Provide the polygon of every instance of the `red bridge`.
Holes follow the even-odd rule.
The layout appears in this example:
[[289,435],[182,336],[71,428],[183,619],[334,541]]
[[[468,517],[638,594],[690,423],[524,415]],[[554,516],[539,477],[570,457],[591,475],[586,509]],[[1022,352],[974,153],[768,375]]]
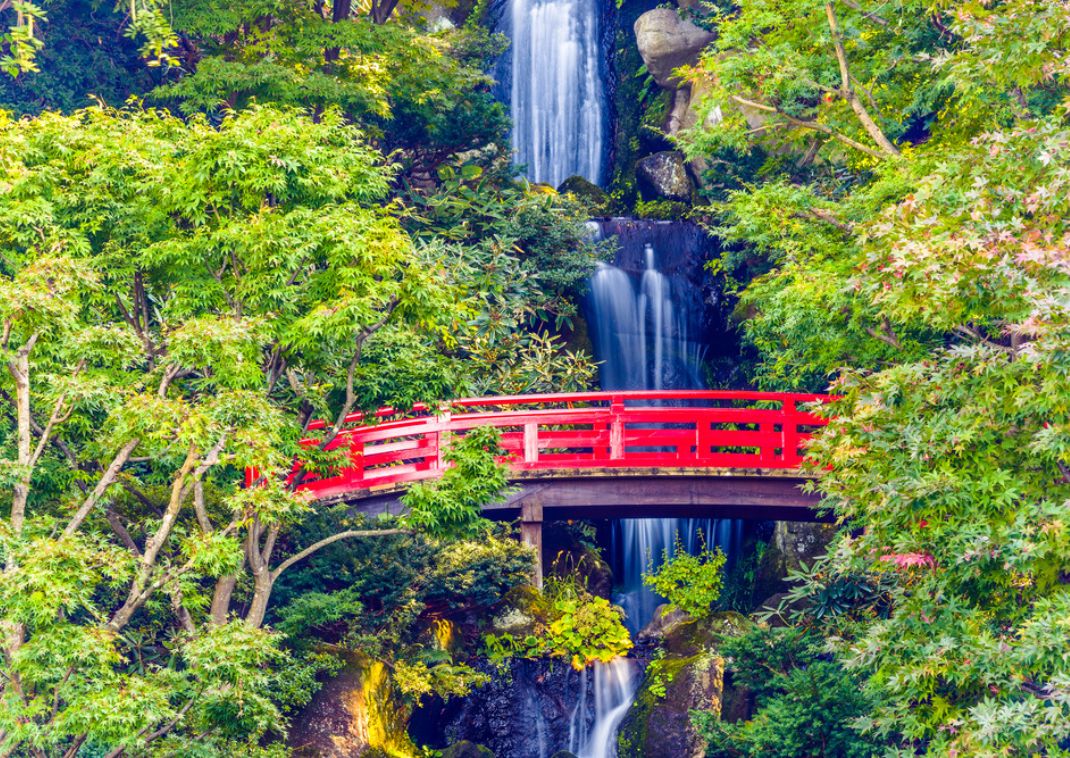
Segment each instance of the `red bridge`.
[[820,395],[737,391],[630,391],[497,397],[457,400],[435,411],[419,406],[407,415],[383,408],[373,421],[355,413],[328,448],[348,447],[350,465],[333,476],[307,476],[301,487],[323,499],[348,501],[365,513],[396,511],[399,492],[412,482],[436,477],[444,470],[443,453],[450,438],[480,425],[499,427],[506,458],[521,487],[505,501],[488,509],[488,515],[509,516],[534,504],[554,515],[570,517],[709,515],[768,518],[812,518],[815,496],[800,491],[803,444],[813,431],[828,422],[803,407],[828,398]]

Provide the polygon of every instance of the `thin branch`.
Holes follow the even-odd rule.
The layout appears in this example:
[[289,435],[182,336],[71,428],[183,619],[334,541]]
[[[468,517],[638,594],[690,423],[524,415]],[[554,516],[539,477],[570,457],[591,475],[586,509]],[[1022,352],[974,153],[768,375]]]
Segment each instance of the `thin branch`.
[[825,8],[842,80],[841,89],[842,94],[856,114],[865,130],[885,154],[892,156],[899,156],[899,151],[891,142],[876,123],[864,106],[851,86],[851,80],[846,55],[832,2],[826,2]]
[[862,17],[872,21],[882,26],[886,26],[889,24],[888,20],[877,14],[876,12],[864,11],[858,3],[853,0],[841,0],[845,5],[861,13]]
[[198,522],[202,530],[206,534],[210,534],[213,530],[213,528],[205,506],[205,500],[203,480],[198,480],[194,482],[194,496],[193,500],[195,513]]
[[63,758],[74,758],[78,753],[88,736],[88,734],[81,734],[72,744],[63,755]]
[[870,327],[866,327],[865,330],[871,336],[896,348],[900,348],[901,344],[889,320],[886,316],[882,321],[882,327],[880,332]]
[[105,510],[105,517],[111,527],[123,543],[136,557],[141,558],[141,553],[136,543],[122,522],[118,513],[110,507]]
[[133,450],[141,441],[135,437],[120,449],[94,488],[85,499],[64,530],[64,536],[69,537],[76,532],[108,488],[114,481],[120,470]]
[[281,563],[276,569],[271,572],[271,578],[272,582],[276,581],[281,574],[291,566],[327,546],[343,539],[367,537],[377,537],[404,534],[412,534],[411,530],[397,528],[381,530],[352,530],[340,532],[317,542],[292,556]]
[[778,108],[746,99],[732,94],[731,99],[741,105],[766,112],[774,113],[780,116],[793,126],[809,129],[823,133],[847,146],[860,151],[877,159],[884,159],[888,157],[883,153],[837,132],[826,125],[815,121],[807,121],[791,116]]
[[1013,356],[1017,353],[1017,349],[1013,347],[1002,344],[991,339],[979,329],[966,325],[958,325],[953,330],[960,335],[974,340],[994,349],[1009,353]]

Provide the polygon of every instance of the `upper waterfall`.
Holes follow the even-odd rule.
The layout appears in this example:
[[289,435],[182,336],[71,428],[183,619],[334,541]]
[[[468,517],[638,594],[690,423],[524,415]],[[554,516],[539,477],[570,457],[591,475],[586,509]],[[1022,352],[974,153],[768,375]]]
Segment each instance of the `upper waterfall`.
[[579,175],[595,183],[602,182],[607,112],[601,44],[600,11],[598,0],[509,0],[504,20],[511,41],[510,66],[510,103],[513,126],[512,143],[518,163],[526,166],[529,180],[556,186],[570,176]]

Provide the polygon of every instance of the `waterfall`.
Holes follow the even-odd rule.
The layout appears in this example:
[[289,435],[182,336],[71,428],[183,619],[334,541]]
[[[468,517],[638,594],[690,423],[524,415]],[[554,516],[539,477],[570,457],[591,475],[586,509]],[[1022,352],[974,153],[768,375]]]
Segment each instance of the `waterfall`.
[[[637,663],[627,658],[618,658],[608,663],[596,663],[593,667],[593,682],[589,692],[587,686],[588,676],[585,670],[580,678],[581,697],[572,716],[569,735],[569,750],[579,758],[614,758],[617,754],[615,741],[616,733],[632,702],[638,683]],[[593,713],[593,719],[588,721],[588,712]]]
[[[659,254],[664,252],[687,265],[694,265],[693,250],[682,249],[701,245],[701,234],[694,236],[689,225],[616,219],[602,223],[609,232],[619,235],[622,247],[616,259],[622,267],[601,264],[592,277],[589,301],[589,312],[596,357],[600,362],[600,382],[603,389],[701,389],[701,346],[696,337],[702,305],[686,278],[669,275],[659,263]],[[642,583],[642,574],[651,562],[657,565],[666,553],[674,554],[677,534],[685,550],[694,551],[700,547],[700,535],[707,546],[719,546],[727,553],[742,529],[739,522],[709,519],[622,519],[615,524],[610,554],[617,583],[617,602],[626,611],[626,623],[634,634],[652,618],[656,606],[665,601]],[[657,250],[651,240],[679,249]],[[621,268],[625,265],[632,267],[632,275]]]
[[504,20],[511,43],[508,72],[510,83],[508,90],[512,117],[512,144],[518,163],[526,166],[528,179],[557,186],[570,176],[579,175],[595,183],[602,181],[607,109],[601,54],[600,8],[598,0],[510,0]]

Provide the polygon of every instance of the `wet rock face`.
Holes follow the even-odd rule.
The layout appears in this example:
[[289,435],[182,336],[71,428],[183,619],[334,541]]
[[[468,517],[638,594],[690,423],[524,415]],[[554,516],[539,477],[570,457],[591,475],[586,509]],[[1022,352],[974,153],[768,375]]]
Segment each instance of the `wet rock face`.
[[664,616],[659,608],[654,620],[639,635],[640,642],[658,643],[663,652],[650,663],[634,704],[623,721],[618,737],[618,755],[622,758],[700,758],[705,755],[705,745],[691,724],[690,711],[695,709],[718,712],[738,700],[737,693],[725,690],[724,661],[716,650],[715,635],[743,628],[748,622],[741,615],[729,612],[715,614],[708,619],[696,621],[678,611]]
[[504,674],[489,666],[478,666],[493,676],[491,682],[473,691],[468,697],[447,702],[435,701],[426,704],[413,719],[436,733],[419,734],[418,741],[431,747],[466,741],[484,746],[500,758],[540,758],[568,747],[570,720],[581,690],[580,675],[563,662],[515,660]]
[[651,154],[636,163],[636,174],[639,188],[644,198],[648,200],[663,199],[681,202],[689,202],[691,198],[692,186],[687,170],[684,155],[675,151],[664,151]]
[[326,684],[294,721],[288,737],[288,743],[294,755],[303,758],[351,758],[383,752],[391,754],[411,752],[415,750],[405,730],[409,710],[401,705],[394,692],[383,664],[354,656],[339,673]]
[[672,89],[680,83],[671,75],[674,69],[697,62],[699,53],[715,39],[715,35],[681,18],[673,8],[657,8],[640,15],[634,26],[638,49],[649,71],[659,86]]

